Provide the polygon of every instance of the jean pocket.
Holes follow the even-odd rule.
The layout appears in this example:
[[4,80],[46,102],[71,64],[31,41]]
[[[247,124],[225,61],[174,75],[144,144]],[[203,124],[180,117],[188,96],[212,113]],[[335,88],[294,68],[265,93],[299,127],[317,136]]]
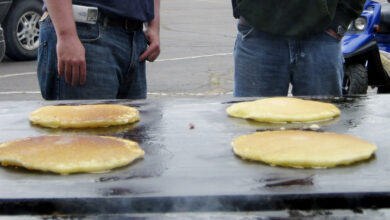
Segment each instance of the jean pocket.
[[243,39],[248,38],[250,34],[254,31],[254,28],[246,22],[245,21],[241,22],[241,20],[240,20],[237,26],[237,28]]
[[40,21],[39,22],[39,29],[42,30],[46,28],[50,27],[54,28],[51,20],[49,16],[46,17],[46,18]]
[[103,31],[103,29],[100,24],[96,23],[97,24],[76,23],[77,32],[80,40],[82,42],[93,42],[98,40],[102,37]]

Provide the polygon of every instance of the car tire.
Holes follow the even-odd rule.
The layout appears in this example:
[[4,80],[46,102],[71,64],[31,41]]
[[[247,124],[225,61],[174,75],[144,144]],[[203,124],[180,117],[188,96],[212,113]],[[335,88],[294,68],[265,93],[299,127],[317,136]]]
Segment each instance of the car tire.
[[13,3],[3,23],[4,34],[6,45],[6,55],[10,58],[16,60],[31,60],[36,59],[39,45],[39,21],[42,14],[42,2],[35,0],[18,0]]
[[367,94],[368,84],[368,73],[366,68],[361,64],[353,63],[354,64],[349,64],[345,67],[345,71],[343,83],[343,94],[346,95],[363,94]]

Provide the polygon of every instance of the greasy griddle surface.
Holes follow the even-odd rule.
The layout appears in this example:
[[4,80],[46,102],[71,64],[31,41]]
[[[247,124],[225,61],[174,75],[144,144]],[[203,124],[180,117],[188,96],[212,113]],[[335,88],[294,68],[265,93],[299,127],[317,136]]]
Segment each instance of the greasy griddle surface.
[[[261,130],[307,127],[314,123],[298,124],[266,124],[228,117],[224,111],[234,101],[254,99],[234,99],[227,97],[203,98],[183,98],[151,99],[143,101],[96,101],[60,102],[37,102],[29,101],[0,103],[0,143],[19,138],[49,134],[77,133],[107,135],[131,139],[138,142],[145,153],[145,157],[131,165],[106,173],[80,174],[64,176],[12,168],[0,167],[0,197],[16,201],[20,199],[45,200],[54,199],[70,199],[74,200],[97,199],[101,202],[119,197],[123,203],[128,199],[146,199],[150,202],[163,200],[169,198],[185,198],[195,202],[204,197],[209,201],[226,198],[249,200],[257,198],[283,198],[283,195],[300,195],[304,198],[321,198],[325,195],[372,195],[379,192],[390,193],[390,152],[389,148],[390,138],[390,112],[388,108],[390,96],[378,96],[360,97],[336,99],[312,99],[332,102],[341,109],[341,115],[338,119],[328,122],[315,123],[324,131],[350,134],[376,144],[379,147],[375,157],[367,161],[348,166],[329,169],[300,169],[273,167],[257,162],[244,161],[233,154],[230,142],[238,136]],[[42,106],[56,104],[80,104],[115,103],[136,107],[140,112],[141,121],[130,126],[83,130],[71,129],[49,129],[31,125],[28,120],[28,113]]]

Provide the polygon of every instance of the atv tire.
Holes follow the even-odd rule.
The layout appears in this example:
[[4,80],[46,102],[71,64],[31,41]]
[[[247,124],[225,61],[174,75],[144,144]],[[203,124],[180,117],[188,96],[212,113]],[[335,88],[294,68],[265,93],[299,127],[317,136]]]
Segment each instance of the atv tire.
[[346,95],[363,94],[367,94],[368,84],[368,73],[366,68],[361,64],[353,63],[355,64],[348,64],[345,68],[345,70],[343,82],[343,94]]

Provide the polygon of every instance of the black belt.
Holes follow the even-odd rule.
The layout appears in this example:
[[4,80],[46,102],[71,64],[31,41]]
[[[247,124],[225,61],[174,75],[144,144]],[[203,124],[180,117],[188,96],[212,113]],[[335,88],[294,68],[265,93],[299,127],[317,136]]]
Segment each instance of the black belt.
[[98,21],[99,22],[103,23],[105,19],[106,21],[107,19],[107,25],[112,26],[121,27],[125,29],[125,30],[134,31],[138,31],[143,29],[143,22],[138,20],[134,20],[121,17],[106,16],[102,14],[99,14]]

